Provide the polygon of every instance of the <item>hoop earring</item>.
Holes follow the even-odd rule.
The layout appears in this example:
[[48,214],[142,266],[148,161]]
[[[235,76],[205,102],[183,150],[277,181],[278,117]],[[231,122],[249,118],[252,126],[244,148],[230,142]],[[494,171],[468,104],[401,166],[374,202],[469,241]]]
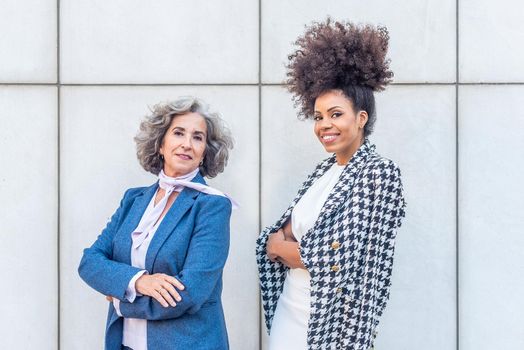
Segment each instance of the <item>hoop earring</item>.
[[203,159],[202,159],[199,164],[199,166],[202,166],[204,162]]
[[161,154],[159,154],[159,159],[162,161],[160,162],[164,162],[164,156]]

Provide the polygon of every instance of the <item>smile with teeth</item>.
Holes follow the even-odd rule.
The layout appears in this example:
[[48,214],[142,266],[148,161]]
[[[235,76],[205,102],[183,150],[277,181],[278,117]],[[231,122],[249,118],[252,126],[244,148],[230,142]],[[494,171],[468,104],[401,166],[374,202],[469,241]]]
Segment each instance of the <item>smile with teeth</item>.
[[325,135],[322,135],[321,138],[324,142],[331,142],[335,140],[338,135],[339,134],[329,134]]

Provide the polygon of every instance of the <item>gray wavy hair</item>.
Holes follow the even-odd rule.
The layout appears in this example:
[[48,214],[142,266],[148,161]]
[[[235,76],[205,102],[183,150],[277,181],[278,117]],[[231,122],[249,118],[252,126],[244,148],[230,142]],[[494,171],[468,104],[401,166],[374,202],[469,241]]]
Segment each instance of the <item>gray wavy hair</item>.
[[148,116],[141,122],[139,132],[134,138],[137,148],[137,157],[141,165],[145,170],[154,174],[158,175],[163,168],[163,161],[160,156],[159,151],[164,137],[170,126],[173,119],[177,116],[192,112],[200,114],[204,118],[207,129],[206,145],[203,162],[199,168],[202,175],[211,178],[216,176],[223,171],[227,163],[229,155],[229,150],[233,148],[233,139],[228,128],[218,114],[210,111],[208,105],[200,99],[189,96],[185,96],[172,101],[158,104],[152,107],[152,114]]

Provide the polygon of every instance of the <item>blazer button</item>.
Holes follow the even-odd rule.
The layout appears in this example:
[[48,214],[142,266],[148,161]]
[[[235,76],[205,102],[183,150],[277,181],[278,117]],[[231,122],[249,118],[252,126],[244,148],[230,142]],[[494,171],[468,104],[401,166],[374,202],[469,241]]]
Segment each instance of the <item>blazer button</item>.
[[337,241],[333,241],[331,245],[331,248],[334,250],[336,250],[340,248],[340,243]]
[[338,272],[340,269],[341,268],[337,265],[332,265],[331,267],[331,271],[336,272]]
[[341,293],[342,292],[342,288],[340,287],[338,287],[335,289],[336,293]]

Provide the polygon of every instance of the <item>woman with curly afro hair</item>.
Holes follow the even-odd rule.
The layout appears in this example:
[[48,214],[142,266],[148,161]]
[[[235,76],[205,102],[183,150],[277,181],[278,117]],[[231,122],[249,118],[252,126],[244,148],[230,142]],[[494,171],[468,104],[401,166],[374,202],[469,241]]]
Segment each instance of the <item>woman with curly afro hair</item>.
[[305,182],[288,209],[276,223],[263,231],[257,241],[257,259],[266,325],[270,334],[269,350],[340,349],[367,350],[373,347],[379,321],[389,297],[395,237],[404,215],[405,205],[399,167],[394,162],[379,155],[367,137],[372,133],[376,118],[374,92],[381,91],[390,83],[393,76],[386,58],[389,36],[386,28],[367,25],[360,26],[347,22],[334,22],[328,18],[325,22],[313,23],[296,42],[297,50],[289,56],[287,85],[300,112],[300,119],[314,119],[314,133],[327,152],[333,155],[320,163]]

